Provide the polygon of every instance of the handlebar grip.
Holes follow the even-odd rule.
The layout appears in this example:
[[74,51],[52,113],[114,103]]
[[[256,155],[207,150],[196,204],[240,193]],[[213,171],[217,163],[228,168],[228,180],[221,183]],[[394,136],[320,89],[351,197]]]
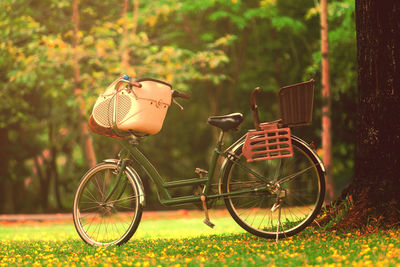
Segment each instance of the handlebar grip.
[[138,83],[140,82],[133,81],[129,81],[129,85],[140,88],[142,87],[142,84]]
[[174,90],[172,94],[172,97],[177,98],[179,98],[190,99],[190,95],[185,93],[177,92],[179,91]]

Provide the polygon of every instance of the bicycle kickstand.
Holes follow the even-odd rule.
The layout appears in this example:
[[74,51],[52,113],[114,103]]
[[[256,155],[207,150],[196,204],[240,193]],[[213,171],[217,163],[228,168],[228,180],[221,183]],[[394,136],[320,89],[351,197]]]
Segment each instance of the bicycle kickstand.
[[203,209],[205,213],[205,218],[203,222],[208,226],[211,228],[214,228],[215,224],[212,223],[209,218],[208,210],[206,202],[206,198],[203,194],[201,197],[201,200],[203,205]]
[[278,211],[278,220],[276,234],[276,243],[278,243],[279,235],[279,227],[281,227],[283,231],[284,235],[285,233],[285,231],[283,226],[281,222],[281,200],[278,196],[278,199],[276,203],[274,203],[273,207],[271,209],[272,212],[276,211],[276,209],[280,209]]

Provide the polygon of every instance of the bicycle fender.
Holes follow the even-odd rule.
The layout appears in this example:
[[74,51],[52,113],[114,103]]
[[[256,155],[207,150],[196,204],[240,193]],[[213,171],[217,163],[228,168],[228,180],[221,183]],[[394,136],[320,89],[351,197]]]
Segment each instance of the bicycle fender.
[[[225,172],[226,167],[229,161],[232,161],[231,156],[228,156],[223,162],[220,169],[220,172],[218,184],[218,188],[219,194],[222,194],[222,183],[223,175]],[[243,140],[228,150],[228,154],[230,152],[235,153],[235,155],[241,154],[239,153],[242,151],[237,149],[244,144],[244,138]]]
[[309,149],[310,152],[314,155],[318,162],[317,162],[324,174],[326,174],[326,170],[322,161],[319,157],[315,151],[315,150],[312,149],[308,143],[296,136],[292,135],[291,138],[296,139],[296,141],[297,141],[302,144]]
[[[144,187],[142,181],[140,177],[132,166],[128,165],[126,167],[127,172],[129,173],[136,183],[138,187],[139,191],[139,201],[140,203],[144,208],[145,204],[145,194]],[[114,159],[106,159],[102,161],[106,163],[111,163],[118,164],[118,161],[120,160]]]

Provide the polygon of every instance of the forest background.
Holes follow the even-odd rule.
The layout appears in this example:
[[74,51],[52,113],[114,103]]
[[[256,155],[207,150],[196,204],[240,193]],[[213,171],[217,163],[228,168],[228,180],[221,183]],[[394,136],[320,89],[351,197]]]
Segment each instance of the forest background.
[[[0,5],[0,213],[62,212],[71,210],[73,197],[80,179],[92,163],[85,153],[86,143],[81,122],[86,123],[96,98],[111,82],[122,74],[128,74],[134,77],[150,77],[167,81],[176,89],[190,93],[192,99],[180,101],[186,110],[181,111],[173,104],[169,109],[161,132],[142,141],[142,149],[166,180],[172,180],[176,177],[193,177],[196,166],[207,170],[210,152],[216,141],[216,130],[205,122],[209,116],[241,111],[246,117],[238,132],[229,133],[226,144],[243,134],[253,123],[248,100],[251,90],[258,86],[262,87],[258,100],[261,121],[279,119],[278,91],[280,87],[312,79],[316,81],[313,121],[311,126],[294,128],[294,133],[309,142],[314,141],[321,158],[321,67],[319,1],[275,0],[174,0],[92,1],[44,0],[40,1],[2,0]],[[354,129],[357,96],[357,63],[354,0],[329,1],[328,17],[330,49],[329,53],[332,109],[332,129],[333,177],[336,196],[349,182],[353,175],[355,134]],[[97,161],[115,157],[119,150],[113,139],[90,134]],[[160,209],[151,185],[147,184],[147,209]]]

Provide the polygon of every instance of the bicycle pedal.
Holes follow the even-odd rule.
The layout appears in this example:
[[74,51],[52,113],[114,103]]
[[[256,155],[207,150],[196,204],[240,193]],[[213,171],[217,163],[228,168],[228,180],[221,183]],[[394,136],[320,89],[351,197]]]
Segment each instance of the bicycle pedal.
[[208,171],[205,170],[200,168],[196,168],[195,170],[195,174],[196,173],[200,175],[200,177],[202,177],[208,174]]
[[215,224],[214,224],[208,219],[204,219],[203,222],[204,223],[211,228],[214,228]]

